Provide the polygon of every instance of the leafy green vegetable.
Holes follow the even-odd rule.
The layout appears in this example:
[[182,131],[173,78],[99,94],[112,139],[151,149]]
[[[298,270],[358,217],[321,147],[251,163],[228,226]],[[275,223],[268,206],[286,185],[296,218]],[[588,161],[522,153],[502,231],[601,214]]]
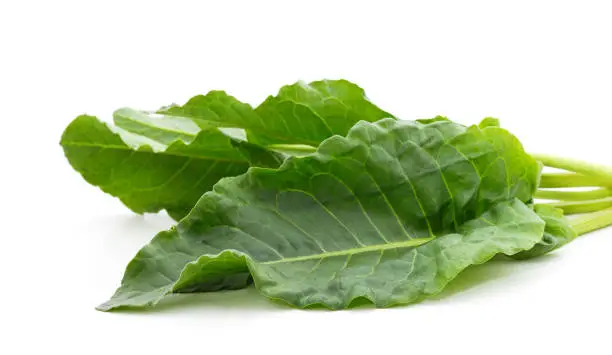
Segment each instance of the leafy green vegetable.
[[[399,121],[370,102],[361,88],[345,80],[324,80],[285,86],[255,109],[220,90],[196,96],[183,105],[171,105],[154,113],[127,108],[114,111],[114,127],[91,116],[78,116],[66,129],[60,142],[71,165],[89,182],[119,199],[137,214],[165,209],[179,224],[159,234],[129,262],[120,288],[99,310],[153,305],[168,294],[244,288],[252,283],[267,297],[299,307],[322,306],[334,309],[350,307],[365,300],[381,307],[414,302],[441,291],[450,280],[470,265],[483,263],[499,253],[520,260],[550,253],[581,235],[612,224],[612,168],[568,158],[525,153],[519,141],[501,127],[498,118],[486,117],[477,126],[465,127],[440,116],[414,121]],[[567,172],[540,174],[542,166],[563,169]],[[564,214],[592,212],[569,220]],[[555,200],[544,205],[533,198]],[[589,186],[592,190],[565,190]]]
[[[188,212],[203,193],[207,191],[220,179],[227,176],[234,176],[245,172],[254,160],[259,163],[266,163],[270,166],[278,166],[278,160],[275,154],[245,142],[236,142],[215,128],[203,130],[193,135],[187,136],[169,132],[176,137],[170,138],[158,132],[156,140],[131,133],[116,127],[111,127],[101,122],[97,118],[83,115],[76,118],[66,129],[61,140],[61,144],[70,163],[88,182],[99,187],[104,191],[121,199],[124,204],[136,213],[153,212],[166,209],[170,216],[178,220]],[[188,144],[180,140],[178,136],[187,139]],[[123,117],[128,113],[124,110],[119,117]],[[164,142],[174,142],[168,145]]]
[[325,141],[314,155],[286,160],[279,169],[252,168],[244,175],[223,179],[201,198],[191,212],[175,227],[159,234],[129,264],[120,287],[110,301],[100,306],[100,310],[156,304],[165,294],[176,292],[208,291],[245,287],[250,273],[256,286],[264,295],[301,307],[318,304],[331,308],[346,308],[357,298],[365,298],[380,306],[411,302],[440,291],[449,280],[471,264],[482,263],[499,253],[511,255],[531,248],[542,238],[545,223],[522,202],[530,201],[536,187],[540,166],[507,131],[496,127],[465,127],[447,120],[434,120],[427,123],[385,119],[374,124],[361,122],[352,129],[346,138],[335,136]]

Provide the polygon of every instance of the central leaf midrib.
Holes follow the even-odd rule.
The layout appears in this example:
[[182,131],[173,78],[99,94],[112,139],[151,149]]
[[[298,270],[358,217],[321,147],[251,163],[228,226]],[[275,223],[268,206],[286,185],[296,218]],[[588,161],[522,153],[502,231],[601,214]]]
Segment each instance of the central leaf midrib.
[[260,263],[266,265],[282,263],[286,263],[321,259],[330,257],[352,255],[374,251],[382,251],[392,249],[411,247],[422,245],[434,239],[432,236],[428,238],[416,238],[400,242],[386,243],[385,244],[369,245],[364,247],[341,250],[295,257],[285,258]]

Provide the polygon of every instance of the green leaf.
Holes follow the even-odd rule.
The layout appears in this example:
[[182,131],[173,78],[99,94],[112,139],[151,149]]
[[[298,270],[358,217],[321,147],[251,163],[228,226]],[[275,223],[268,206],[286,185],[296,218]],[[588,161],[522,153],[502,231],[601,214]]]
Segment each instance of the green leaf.
[[152,305],[169,293],[245,288],[251,275],[256,287],[266,296],[300,307],[320,305],[336,309],[350,306],[356,299],[365,298],[380,307],[413,302],[425,296],[439,292],[449,280],[470,265],[484,262],[499,253],[511,255],[532,248],[542,237],[545,223],[523,203],[531,200],[539,172],[539,164],[524,152],[519,142],[505,130],[495,127],[465,127],[446,120],[424,123],[387,119],[375,123],[359,122],[345,137],[335,136],[323,142],[315,154],[287,159],[279,169],[252,168],[244,175],[223,179],[201,198],[190,213],[175,227],[159,234],[137,254],[127,267],[121,286],[109,301],[99,306],[99,310]]
[[[181,140],[187,143],[191,143],[197,136],[201,129],[190,119],[184,117],[155,114],[126,108],[115,111],[113,115],[116,126],[131,133],[149,138],[164,144],[170,144],[177,140]],[[219,131],[226,135],[234,148],[241,152],[244,158],[248,160],[251,166],[268,167],[278,167],[287,156],[283,153],[271,151],[263,147],[247,142],[245,133],[242,129],[232,128],[218,128]],[[217,130],[212,126],[203,130],[217,133]]]
[[332,135],[345,135],[354,124],[362,120],[370,122],[393,116],[377,107],[369,101],[360,87],[345,80],[322,80],[308,84],[301,82],[283,87],[276,96],[269,96],[255,111],[248,105],[241,102],[221,91],[212,91],[205,95],[196,96],[182,106],[173,106],[160,110],[159,113],[190,118],[200,126],[216,125],[222,127],[235,127],[247,130],[250,142],[262,145],[277,144],[303,144],[315,146]]
[[576,238],[576,232],[572,229],[570,221],[564,215],[562,210],[560,209],[545,205],[535,205],[534,210],[538,215],[546,224],[543,238],[532,249],[523,251],[512,256],[514,259],[527,259],[537,257],[548,253],[562,247]]
[[[171,132],[167,134],[151,126],[147,134],[157,138],[153,139],[128,132],[120,128],[108,126],[94,117],[83,115],[75,119],[67,128],[62,136],[61,143],[66,156],[73,168],[77,171],[90,183],[118,198],[135,213],[157,212],[165,208],[171,217],[178,220],[190,210],[202,194],[207,191],[222,177],[238,175],[246,171],[254,158],[259,162],[273,162],[277,158],[266,150],[241,142],[239,149],[231,138],[214,128],[201,131],[195,135],[186,136],[182,133]],[[168,146],[162,143],[171,141],[176,140]],[[278,160],[269,166],[278,166]],[[177,138],[187,139],[187,144]],[[244,156],[247,151],[251,156]]]
[[205,95],[198,95],[192,98],[184,106],[173,105],[160,109],[157,113],[168,115],[177,116],[190,119],[202,128],[219,127],[247,128],[253,126],[265,129],[265,124],[250,105],[242,102],[222,91],[211,91]]

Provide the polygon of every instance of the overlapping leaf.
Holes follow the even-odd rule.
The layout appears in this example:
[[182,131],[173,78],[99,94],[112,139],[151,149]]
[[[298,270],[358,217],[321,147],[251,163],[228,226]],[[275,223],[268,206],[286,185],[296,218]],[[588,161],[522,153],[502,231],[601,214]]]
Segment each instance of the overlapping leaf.
[[308,83],[300,82],[283,87],[276,96],[270,96],[254,110],[247,104],[242,103],[221,91],[212,91],[206,95],[195,96],[182,106],[171,106],[159,111],[160,113],[190,118],[200,125],[206,127],[211,125],[241,128],[248,131],[249,141],[263,145],[280,144],[304,144],[316,147],[324,140],[335,134],[345,135],[353,125],[359,121],[374,122],[383,118],[394,117],[370,102],[361,88],[345,80],[324,80]]
[[[278,96],[269,98],[256,110],[221,91],[212,91],[205,95],[196,96],[183,106],[170,106],[155,114],[124,108],[114,112],[115,128],[106,126],[91,116],[79,116],[65,131],[61,143],[71,164],[89,182],[100,187],[106,192],[120,198],[129,208],[138,213],[158,211],[165,208],[174,219],[180,219],[188,212],[202,194],[221,178],[241,174],[250,166],[276,167],[284,157],[252,142],[265,144],[282,143],[298,144],[306,142],[315,145],[334,134],[345,134],[351,126],[359,120],[372,121],[391,116],[369,102],[359,87],[343,80],[314,82],[310,84],[299,83],[282,88]],[[239,139],[233,139],[236,133],[244,135]],[[250,138],[246,142],[247,131]]]
[[[88,182],[117,197],[128,207],[136,213],[156,212],[165,208],[174,219],[180,219],[190,210],[201,195],[212,187],[219,179],[244,173],[254,161],[265,166],[277,166],[279,161],[274,153],[245,142],[236,142],[216,128],[204,129],[188,129],[188,122],[174,130],[164,126],[169,121],[143,123],[137,124],[137,118],[143,119],[137,111],[122,110],[114,117],[122,116],[122,125],[129,125],[134,130],[139,127],[144,135],[137,135],[116,127],[111,127],[91,116],[80,116],[69,125],[62,136],[61,144],[70,163]],[[136,117],[131,121],[126,118],[130,116]]]
[[531,248],[543,237],[544,223],[524,202],[530,201],[536,187],[540,166],[522,150],[519,141],[499,127],[465,127],[443,119],[415,122],[386,119],[373,124],[362,122],[353,127],[346,138],[335,136],[325,141],[314,155],[301,158],[290,158],[278,169],[252,168],[244,175],[223,179],[201,198],[191,212],[175,227],[159,234],[137,254],[127,267],[121,286],[110,300],[98,308],[108,310],[120,307],[153,305],[169,293],[213,290],[244,287],[251,274],[257,288],[268,297],[301,307],[319,304],[331,308],[348,308],[356,299],[364,298],[379,306],[408,303],[437,292],[460,271],[472,264],[482,263],[499,253],[511,255]]

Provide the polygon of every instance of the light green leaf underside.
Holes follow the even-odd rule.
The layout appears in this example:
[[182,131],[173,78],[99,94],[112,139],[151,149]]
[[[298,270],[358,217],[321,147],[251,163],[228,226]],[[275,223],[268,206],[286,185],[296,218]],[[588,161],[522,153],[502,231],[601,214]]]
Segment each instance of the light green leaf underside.
[[250,105],[243,103],[221,91],[212,91],[205,95],[195,96],[182,106],[171,106],[158,112],[190,118],[200,125],[243,128],[248,131],[248,138],[250,142],[262,145],[277,144],[304,144],[314,146],[333,135],[345,135],[353,125],[362,120],[370,122],[393,116],[377,107],[369,101],[360,87],[345,80],[322,80],[308,84],[301,82],[283,87],[276,96],[270,96],[254,111]]
[[163,144],[168,145],[178,140],[182,140],[186,143],[192,142],[200,131],[202,129],[190,119],[178,116],[169,116],[147,113],[128,108],[122,108],[113,113],[114,124],[118,127],[137,135],[147,137]]
[[[114,121],[117,128],[147,139],[153,140],[157,143],[170,143],[180,140],[188,144],[194,141],[201,130],[192,120],[184,117],[148,113],[127,108],[123,108],[114,113]],[[242,154],[241,159],[246,159],[251,166],[268,167],[278,167],[285,158],[285,154],[272,151],[247,141],[243,129],[215,127],[212,126],[203,130],[202,136],[208,137],[212,134],[216,137],[220,137],[219,132],[223,133],[226,137],[220,139],[225,149],[230,149],[225,143],[227,141]],[[217,150],[208,151],[202,150],[201,154],[218,154]]]
[[[244,173],[249,168],[249,160],[241,151],[244,147],[237,149],[232,143],[231,139],[216,129],[204,130],[190,138],[189,145],[180,140],[168,145],[161,143],[172,140],[162,134],[153,139],[126,131],[120,128],[109,126],[92,116],[79,116],[66,129],[61,140],[61,144],[70,163],[87,181],[121,200],[125,205],[136,213],[155,212],[166,209],[173,218],[180,219],[191,209],[201,195],[212,187],[219,179]],[[270,154],[262,150],[253,153],[253,155]]]
[[[279,169],[252,168],[244,175],[223,179],[201,198],[187,217],[171,230],[158,234],[128,265],[121,286],[110,300],[98,308],[104,311],[120,307],[152,305],[167,293],[203,291],[245,287],[250,273],[264,295],[301,307],[316,303],[335,309],[347,307],[355,297],[366,297],[379,306],[411,302],[424,295],[435,292],[462,269],[473,263],[483,262],[497,253],[513,254],[532,247],[542,236],[544,224],[523,202],[531,200],[540,167],[509,133],[497,127],[465,127],[446,120],[435,120],[429,123],[385,119],[376,123],[360,122],[345,137],[335,136],[325,141],[314,155],[301,158],[288,158]],[[363,283],[359,280],[365,268],[371,271],[378,256],[385,276],[378,282]],[[352,282],[353,288],[343,287]]]

